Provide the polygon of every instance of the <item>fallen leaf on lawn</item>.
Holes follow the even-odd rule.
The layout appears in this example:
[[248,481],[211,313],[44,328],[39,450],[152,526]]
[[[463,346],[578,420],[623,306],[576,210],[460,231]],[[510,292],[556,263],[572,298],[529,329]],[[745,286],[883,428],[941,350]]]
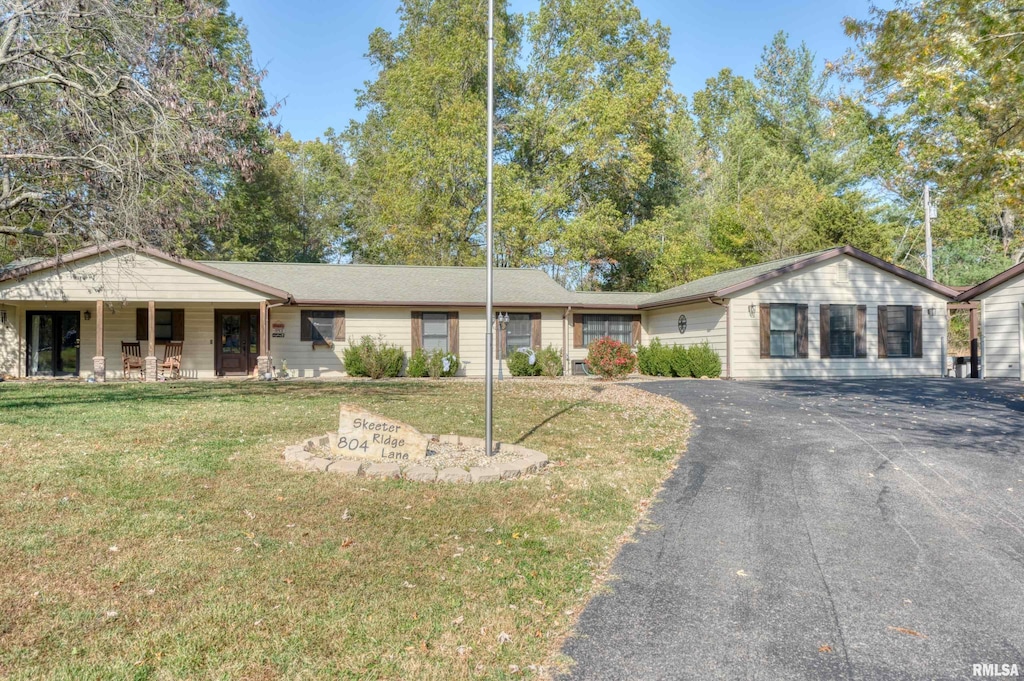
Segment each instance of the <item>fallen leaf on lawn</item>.
[[409,589],[416,588],[416,585],[408,582],[409,581],[403,581],[402,586]]
[[354,540],[350,537],[346,537],[342,542],[340,546],[342,548],[346,548],[350,547],[354,544]]
[[506,632],[503,631],[498,634],[497,641],[500,644],[508,643],[512,641],[512,637]]
[[286,583],[286,584],[290,584],[294,583],[294,580],[291,578],[289,578],[285,577],[287,578],[282,578],[282,581]]
[[463,645],[459,645],[456,650],[457,654],[461,657],[466,657],[472,649],[469,647]]
[[460,616],[455,619],[452,621],[452,625],[455,626],[461,625],[464,621],[464,616]]
[[822,644],[818,649],[819,654],[820,653],[829,653],[833,652],[833,651],[832,647],[828,644]]
[[351,519],[352,517],[349,512],[349,508],[345,508],[341,516],[342,521],[347,521]]
[[911,636],[922,638],[927,638],[926,635],[911,629],[903,627],[889,626],[888,625],[887,629],[900,633]]

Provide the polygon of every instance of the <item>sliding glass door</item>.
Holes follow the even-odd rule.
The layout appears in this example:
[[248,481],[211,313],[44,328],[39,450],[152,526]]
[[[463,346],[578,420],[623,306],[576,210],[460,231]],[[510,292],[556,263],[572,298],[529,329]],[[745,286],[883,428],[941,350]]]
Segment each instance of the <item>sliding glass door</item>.
[[79,374],[80,317],[79,312],[37,312],[29,311],[26,318],[28,331],[27,366],[27,375],[44,377],[75,376]]

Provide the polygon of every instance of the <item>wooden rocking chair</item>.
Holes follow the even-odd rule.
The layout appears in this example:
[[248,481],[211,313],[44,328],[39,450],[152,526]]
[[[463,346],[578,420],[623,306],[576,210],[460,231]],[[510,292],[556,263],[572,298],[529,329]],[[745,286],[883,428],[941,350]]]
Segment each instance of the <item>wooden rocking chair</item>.
[[169,342],[164,347],[164,360],[158,366],[158,375],[167,378],[167,372],[170,372],[170,378],[175,379],[180,378],[180,374],[183,349],[183,342]]
[[141,355],[141,348],[139,342],[126,342],[122,341],[121,345],[122,349],[123,373],[124,380],[129,380],[131,377],[131,372],[134,370],[138,371],[140,380],[144,380],[144,361]]

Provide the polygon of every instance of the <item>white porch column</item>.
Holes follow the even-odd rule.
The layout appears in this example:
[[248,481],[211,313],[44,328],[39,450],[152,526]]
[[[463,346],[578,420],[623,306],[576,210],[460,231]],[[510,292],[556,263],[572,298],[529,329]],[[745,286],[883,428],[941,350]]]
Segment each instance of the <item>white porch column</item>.
[[269,349],[270,334],[269,333],[269,309],[267,300],[261,300],[259,310],[259,354],[257,358],[257,372],[262,380],[271,370],[271,359]]
[[148,308],[147,339],[148,340],[147,355],[144,360],[145,379],[148,381],[157,381],[157,359],[155,355],[156,350],[155,335],[155,301],[148,301]]
[[105,382],[106,375],[105,370],[104,341],[104,300],[96,300],[96,307],[95,318],[96,326],[95,353],[93,357],[93,374],[97,382]]

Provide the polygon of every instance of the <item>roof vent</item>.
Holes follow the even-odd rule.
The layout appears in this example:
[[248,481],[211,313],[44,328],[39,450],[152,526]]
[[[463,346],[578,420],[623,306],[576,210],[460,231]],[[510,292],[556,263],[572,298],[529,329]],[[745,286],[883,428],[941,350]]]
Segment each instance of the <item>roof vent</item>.
[[838,263],[836,268],[835,283],[849,283],[849,266],[847,262],[843,261]]

